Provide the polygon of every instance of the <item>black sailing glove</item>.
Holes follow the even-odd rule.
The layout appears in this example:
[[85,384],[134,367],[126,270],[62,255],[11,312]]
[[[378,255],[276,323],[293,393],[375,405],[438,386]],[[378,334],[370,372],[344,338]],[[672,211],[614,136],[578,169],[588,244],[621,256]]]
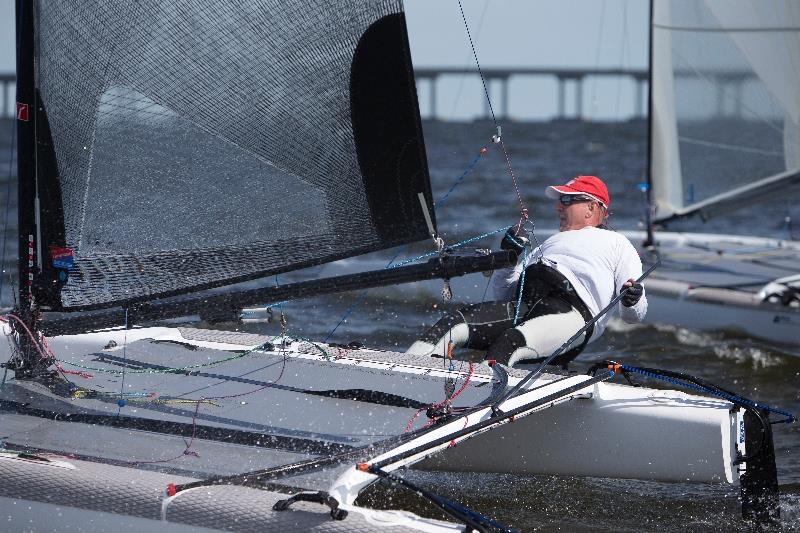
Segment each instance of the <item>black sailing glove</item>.
[[[643,287],[641,283],[633,283],[628,289],[626,293],[622,296],[621,302],[624,306],[628,307],[632,307],[636,305],[640,299],[643,294]],[[620,292],[624,291],[626,287],[623,287]]]
[[521,227],[517,232],[514,226],[508,229],[503,238],[500,245],[501,249],[514,251],[519,256],[521,256],[525,247],[529,242],[526,232]]

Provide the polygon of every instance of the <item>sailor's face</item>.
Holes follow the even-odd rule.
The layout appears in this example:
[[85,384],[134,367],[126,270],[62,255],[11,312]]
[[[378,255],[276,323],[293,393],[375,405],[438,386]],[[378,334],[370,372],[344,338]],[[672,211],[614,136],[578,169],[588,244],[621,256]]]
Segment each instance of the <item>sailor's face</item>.
[[555,204],[557,213],[559,217],[559,227],[560,231],[564,231],[580,229],[589,225],[587,215],[590,215],[590,202],[574,202],[566,206],[558,200]]

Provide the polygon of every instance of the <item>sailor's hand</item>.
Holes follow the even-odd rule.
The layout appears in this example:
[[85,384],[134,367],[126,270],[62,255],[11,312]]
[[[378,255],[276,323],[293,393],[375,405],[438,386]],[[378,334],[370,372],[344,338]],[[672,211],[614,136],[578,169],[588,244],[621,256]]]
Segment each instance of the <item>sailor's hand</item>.
[[642,284],[636,282],[632,279],[629,279],[623,286],[620,291],[621,292],[628,288],[627,292],[622,296],[621,303],[627,307],[632,307],[637,304],[644,292]]
[[522,255],[524,248],[529,244],[529,240],[527,234],[524,229],[516,226],[513,226],[508,229],[503,238],[500,245],[501,249],[514,251],[518,256]]

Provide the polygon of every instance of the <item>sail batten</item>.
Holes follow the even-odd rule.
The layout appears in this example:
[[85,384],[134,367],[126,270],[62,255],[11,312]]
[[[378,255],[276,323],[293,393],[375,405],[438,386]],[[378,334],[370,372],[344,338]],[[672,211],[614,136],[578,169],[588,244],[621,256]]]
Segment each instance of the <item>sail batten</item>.
[[[52,132],[52,142],[39,144],[40,155],[55,162],[52,169],[38,174],[38,184],[53,182],[46,206],[62,218],[42,222],[43,271],[37,282],[39,304],[61,311],[100,308],[186,293],[307,267],[427,238],[427,227],[416,197],[420,191],[430,200],[430,186],[402,5],[398,0],[344,1],[332,9],[328,2],[275,2],[256,0],[233,4],[189,0],[168,4],[151,0],[115,7],[62,0],[36,4],[36,87],[42,96],[41,114]],[[72,253],[69,270],[49,250],[53,247]]]
[[662,223],[696,215],[705,220],[717,215],[734,210],[741,207],[747,207],[761,200],[765,200],[778,194],[784,194],[789,187],[800,187],[800,167],[782,173],[759,180],[753,183],[736,188],[676,211],[668,217],[656,220]]

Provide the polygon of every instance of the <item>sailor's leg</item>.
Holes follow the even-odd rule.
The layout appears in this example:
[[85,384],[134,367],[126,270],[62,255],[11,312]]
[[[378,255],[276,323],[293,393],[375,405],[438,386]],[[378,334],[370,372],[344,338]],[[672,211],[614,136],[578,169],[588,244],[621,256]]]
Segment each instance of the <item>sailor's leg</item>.
[[[489,348],[486,358],[491,359],[509,366],[522,362],[548,356],[554,352],[586,323],[583,317],[576,309],[569,307],[568,309],[547,313],[542,312],[529,314],[524,321],[516,326],[505,331],[499,337]],[[583,339],[577,339],[573,345],[581,347],[576,353],[573,348],[564,355],[568,355],[566,362],[577,356],[582,348]],[[555,311],[551,308],[546,310]]]
[[460,311],[453,314],[447,314],[438,321],[407,349],[405,353],[417,355],[430,355],[434,354],[446,356],[447,343],[452,342],[454,346],[462,346],[468,341],[469,333],[469,329]]
[[451,342],[454,347],[467,347],[477,349],[486,349],[501,333],[513,324],[513,304],[506,302],[484,302],[461,308],[454,313],[444,316],[410,347],[405,353],[420,355],[437,355],[446,356],[447,346]]

